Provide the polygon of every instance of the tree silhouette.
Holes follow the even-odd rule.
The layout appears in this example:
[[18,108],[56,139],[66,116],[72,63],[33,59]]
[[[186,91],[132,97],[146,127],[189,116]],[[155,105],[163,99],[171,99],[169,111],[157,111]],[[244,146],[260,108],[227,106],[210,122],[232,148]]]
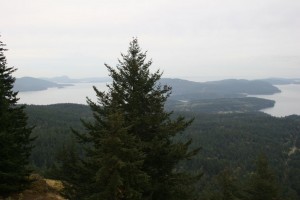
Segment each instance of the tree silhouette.
[[27,167],[29,156],[32,148],[31,143],[33,139],[29,137],[33,128],[27,127],[27,117],[24,111],[24,106],[17,105],[18,100],[17,96],[18,92],[13,92],[13,86],[15,79],[11,74],[17,70],[12,67],[7,67],[6,58],[3,52],[5,51],[4,46],[5,46],[0,40],[0,195],[6,196],[13,192],[21,190],[29,183],[28,177],[30,173]]
[[190,158],[197,153],[198,149],[192,151],[188,150],[191,141],[183,142],[173,142],[174,135],[182,132],[191,124],[192,120],[187,121],[182,117],[171,119],[171,113],[164,111],[164,105],[170,94],[171,87],[159,85],[159,81],[162,75],[159,70],[151,74],[149,68],[153,61],[146,61],[146,54],[140,50],[137,39],[133,39],[126,55],[122,54],[122,58],[116,68],[106,65],[113,81],[108,87],[108,92],[101,92],[94,87],[98,100],[94,103],[88,98],[88,103],[92,110],[94,118],[94,122],[84,122],[87,133],[75,132],[81,142],[87,144],[86,155],[82,162],[85,173],[81,178],[88,181],[81,185],[78,179],[70,182],[70,186],[76,187],[82,198],[89,199],[182,199],[188,199],[193,196],[193,184],[198,177],[189,175],[176,168],[181,160]]

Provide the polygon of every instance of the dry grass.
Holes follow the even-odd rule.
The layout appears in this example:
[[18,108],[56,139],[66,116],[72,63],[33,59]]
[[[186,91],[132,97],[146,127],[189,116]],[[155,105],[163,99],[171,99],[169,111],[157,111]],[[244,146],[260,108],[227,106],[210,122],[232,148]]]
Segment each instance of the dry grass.
[[65,200],[59,193],[63,188],[61,181],[48,179],[45,179],[39,175],[35,174],[34,174],[30,176],[30,179],[34,181],[32,182],[31,187],[18,194],[15,194],[4,200]]
[[56,191],[61,191],[63,189],[63,185],[61,181],[49,179],[45,179],[46,182],[48,186]]

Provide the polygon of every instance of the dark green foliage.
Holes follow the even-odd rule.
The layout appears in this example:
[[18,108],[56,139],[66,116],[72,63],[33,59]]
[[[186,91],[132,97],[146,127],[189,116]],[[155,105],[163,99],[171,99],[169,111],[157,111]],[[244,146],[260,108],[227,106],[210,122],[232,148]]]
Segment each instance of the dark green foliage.
[[[84,191],[88,190],[89,185],[87,185],[89,180],[88,178],[90,175],[85,169],[83,165],[80,161],[80,154],[78,150],[73,142],[69,144],[63,145],[63,146],[56,155],[57,162],[52,165],[51,170],[46,171],[45,175],[51,178],[61,180],[65,187],[62,194],[69,199],[82,199],[84,194],[78,191]],[[72,185],[69,184],[72,183]]]
[[182,140],[192,138],[193,142],[192,146],[202,146],[201,154],[196,155],[189,163],[185,163],[184,168],[193,171],[203,170],[204,174],[198,189],[200,190],[211,181],[213,176],[220,173],[226,165],[234,171],[242,172],[236,176],[242,181],[246,178],[247,174],[255,170],[255,165],[253,161],[263,151],[268,157],[269,163],[280,182],[284,190],[290,189],[289,193],[294,195],[299,185],[297,182],[297,167],[300,163],[296,156],[297,151],[289,157],[289,153],[296,142],[299,141],[299,131],[300,125],[299,120],[299,116],[280,118],[272,117],[266,114],[261,113],[223,114],[200,114],[193,112],[180,112],[188,117],[192,115],[196,117],[193,123],[180,138]]
[[93,123],[85,123],[85,125],[90,131],[90,135],[80,135],[81,142],[90,141],[86,147],[85,155],[83,160],[78,156],[78,152],[73,146],[64,148],[59,157],[59,164],[56,165],[51,175],[64,181],[65,188],[64,195],[70,199],[122,199],[141,199],[142,191],[149,187],[148,182],[149,176],[141,170],[143,164],[144,154],[140,151],[141,147],[137,138],[128,132],[128,127],[124,124],[124,120],[121,113],[117,111],[112,114],[108,114],[106,118],[102,118],[101,125],[102,125],[101,134],[98,136],[100,121]]
[[229,169],[225,169],[225,170],[221,172],[217,178],[218,182],[220,186],[220,195],[222,200],[237,200],[239,195],[239,190],[237,185],[236,184],[236,177],[233,176]]
[[287,162],[288,166],[286,181],[288,183],[285,183],[290,185],[292,190],[296,192],[297,193],[292,196],[296,196],[300,197],[300,154],[299,147],[298,145],[298,150],[290,156],[290,158],[288,164]]
[[260,155],[256,163],[256,168],[255,172],[251,175],[248,187],[250,188],[247,191],[249,199],[254,200],[271,200],[278,199],[279,186],[278,185],[275,175],[271,170],[268,165],[268,161],[264,155]]
[[[74,145],[74,150],[79,145],[73,144],[76,140],[71,132],[70,126],[78,130],[83,130],[83,127],[81,123],[80,118],[87,120],[92,120],[92,114],[87,105],[71,104],[55,104],[53,105],[27,105],[25,110],[29,117],[28,124],[31,125],[36,125],[32,133],[33,136],[38,136],[34,143],[33,141],[34,147],[31,154],[31,163],[36,169],[39,173],[44,173],[52,167],[55,162],[57,153],[59,149],[64,148],[68,149],[69,146]],[[48,174],[44,174],[44,175],[48,176]]]
[[259,112],[253,113],[231,114],[207,114],[187,113],[184,114],[188,116],[192,115],[195,116],[195,120],[182,137],[193,139],[193,145],[202,147],[202,153],[196,156],[189,165],[195,169],[203,167],[205,173],[210,174],[218,174],[227,165],[235,169],[239,167],[247,171],[253,171],[255,168],[253,161],[262,151],[266,154],[270,160],[270,165],[275,167],[274,171],[283,173],[284,169],[284,165],[288,157],[288,152],[297,137],[299,137],[299,123],[289,118],[276,118]]
[[212,181],[208,184],[206,184],[206,186],[203,190],[201,197],[201,199],[210,200],[238,200],[243,199],[242,191],[242,187],[240,184],[239,180],[235,174],[228,168],[226,168],[217,175],[213,177]]
[[0,41],[0,195],[6,196],[10,193],[18,191],[24,188],[29,183],[28,178],[30,172],[27,167],[29,154],[32,148],[31,143],[32,139],[30,137],[32,129],[27,127],[27,117],[24,111],[25,106],[16,106],[18,100],[17,96],[18,92],[13,92],[13,86],[15,79],[12,74],[16,69],[6,66],[6,59],[3,53],[3,43]]
[[[91,134],[89,139],[93,140],[94,147],[88,149],[85,162],[85,166],[90,170],[92,180],[89,184],[89,188],[86,194],[87,199],[105,199],[109,200],[120,199],[141,199],[143,191],[149,186],[149,177],[142,169],[145,156],[141,149],[140,142],[137,137],[128,132],[131,126],[124,124],[124,119],[121,113],[113,111],[113,114],[109,114],[105,120],[101,132],[102,136]],[[90,130],[96,133],[100,131],[96,124],[96,126],[90,127]]]

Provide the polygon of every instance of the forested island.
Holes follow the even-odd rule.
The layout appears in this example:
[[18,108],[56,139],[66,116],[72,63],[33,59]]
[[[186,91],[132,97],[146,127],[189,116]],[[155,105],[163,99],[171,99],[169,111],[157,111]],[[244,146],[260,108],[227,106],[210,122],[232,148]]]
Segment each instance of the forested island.
[[62,88],[68,86],[72,86],[72,84],[61,83],[57,83],[50,81],[45,80],[31,77],[24,77],[16,79],[16,81],[14,85],[14,91],[23,92],[36,91],[45,90],[49,88]]

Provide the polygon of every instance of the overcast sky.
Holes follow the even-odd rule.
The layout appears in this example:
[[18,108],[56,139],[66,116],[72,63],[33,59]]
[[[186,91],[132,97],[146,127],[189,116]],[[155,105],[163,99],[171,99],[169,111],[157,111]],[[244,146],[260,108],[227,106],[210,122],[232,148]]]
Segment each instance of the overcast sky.
[[114,66],[121,52],[126,52],[130,41],[133,37],[138,37],[141,48],[148,51],[148,57],[153,59],[152,69],[161,69],[164,73],[164,77],[184,77],[188,78],[203,77],[239,77],[243,78],[266,77],[300,77],[300,0],[154,0],[0,0],[0,27],[1,41],[7,44],[9,51],[5,53],[9,66],[14,66],[18,68],[15,76],[19,77],[23,76],[48,77],[64,75],[75,77],[108,76],[104,63]]

